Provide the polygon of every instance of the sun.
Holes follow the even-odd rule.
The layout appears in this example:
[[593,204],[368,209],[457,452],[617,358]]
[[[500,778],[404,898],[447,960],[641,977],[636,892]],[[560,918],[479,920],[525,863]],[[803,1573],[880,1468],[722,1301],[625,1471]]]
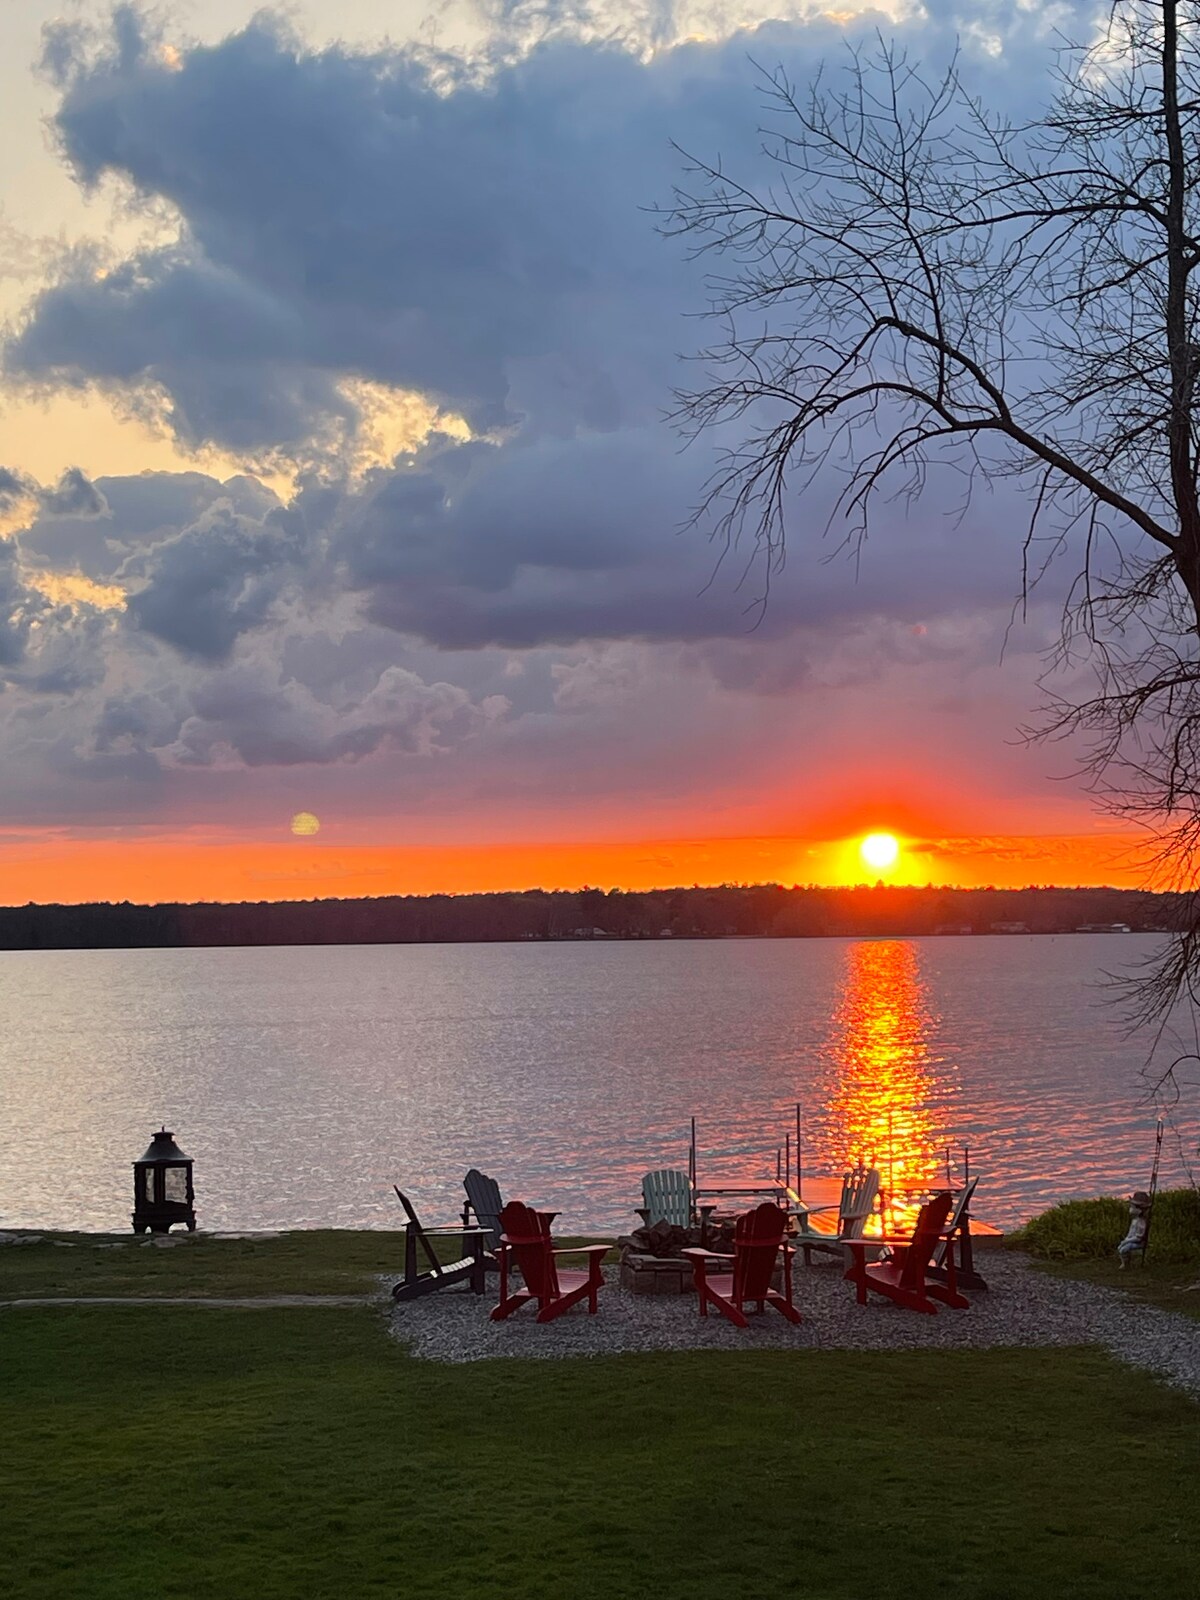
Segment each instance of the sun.
[[298,837],[313,837],[320,831],[320,823],[318,817],[311,812],[301,811],[292,816],[290,824],[291,832]]
[[897,839],[889,833],[878,832],[867,835],[860,844],[859,852],[865,864],[876,870],[884,870],[894,865],[899,853],[899,845]]

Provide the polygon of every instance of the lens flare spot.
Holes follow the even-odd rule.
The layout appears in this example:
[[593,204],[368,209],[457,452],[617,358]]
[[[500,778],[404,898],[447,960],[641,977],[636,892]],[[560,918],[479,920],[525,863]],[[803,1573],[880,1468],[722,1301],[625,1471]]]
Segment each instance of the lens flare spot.
[[316,815],[307,811],[301,811],[292,816],[290,826],[292,834],[299,837],[312,837],[320,831],[320,821]]
[[861,857],[867,865],[876,870],[885,870],[895,863],[899,853],[899,844],[895,837],[888,833],[871,833],[863,839],[859,848]]

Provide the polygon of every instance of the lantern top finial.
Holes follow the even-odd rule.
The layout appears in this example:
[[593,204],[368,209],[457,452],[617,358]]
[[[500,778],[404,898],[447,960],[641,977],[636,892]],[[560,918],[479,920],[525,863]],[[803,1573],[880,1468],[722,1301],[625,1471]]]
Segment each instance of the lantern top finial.
[[173,1133],[166,1129],[164,1124],[158,1132],[153,1135],[150,1146],[134,1165],[177,1163],[190,1160],[174,1141]]

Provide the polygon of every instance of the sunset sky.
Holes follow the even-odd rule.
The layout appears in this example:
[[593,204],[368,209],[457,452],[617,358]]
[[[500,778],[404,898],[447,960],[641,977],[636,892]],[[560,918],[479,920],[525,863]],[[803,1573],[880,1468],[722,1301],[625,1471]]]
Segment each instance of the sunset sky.
[[1071,750],[1023,743],[1062,594],[1054,571],[1025,612],[1015,611],[1028,509],[1003,482],[961,512],[961,485],[934,480],[919,505],[887,505],[857,565],[824,524],[836,480],[830,470],[791,505],[788,559],[760,615],[761,574],[687,525],[721,440],[683,447],[664,415],[704,341],[705,266],[657,231],[651,211],[683,176],[679,147],[761,171],[754,61],[784,63],[797,80],[876,25],[940,64],[961,36],[967,77],[987,100],[1020,114],[1048,96],[1054,34],[1090,8],[941,0],[858,17],[757,0],[732,5],[305,0],[276,15],[240,0],[115,7],[86,0],[0,0],[0,308],[0,900],[283,898],[544,886],[863,881],[860,837],[883,829],[901,844],[890,882],[997,884],[1139,882],[1133,851],[1075,780]]

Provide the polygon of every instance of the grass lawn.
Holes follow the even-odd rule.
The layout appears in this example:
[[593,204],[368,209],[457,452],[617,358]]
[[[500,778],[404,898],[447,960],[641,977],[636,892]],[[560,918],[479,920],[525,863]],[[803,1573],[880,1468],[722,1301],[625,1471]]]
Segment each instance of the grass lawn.
[[870,1354],[830,1352],[662,1354],[560,1363],[500,1361],[456,1368],[415,1362],[385,1336],[378,1310],[61,1309],[0,1311],[3,1379],[0,1389],[0,1572],[14,1600],[60,1597],[352,1597],[380,1592],[411,1600],[464,1597],[749,1600],[790,1593],[813,1600],[937,1595],[967,1600],[1194,1595],[1200,1554],[1194,1491],[1200,1469],[1200,1408],[1093,1350]]
[[44,1243],[0,1246],[0,1299],[51,1296],[159,1295],[166,1296],[244,1296],[290,1294],[351,1294],[372,1292],[379,1274],[403,1275],[404,1242],[402,1233],[365,1231],[305,1230],[256,1239],[214,1239],[201,1234],[173,1233],[171,1246],[158,1246],[128,1232],[118,1235],[57,1233],[43,1235]]

